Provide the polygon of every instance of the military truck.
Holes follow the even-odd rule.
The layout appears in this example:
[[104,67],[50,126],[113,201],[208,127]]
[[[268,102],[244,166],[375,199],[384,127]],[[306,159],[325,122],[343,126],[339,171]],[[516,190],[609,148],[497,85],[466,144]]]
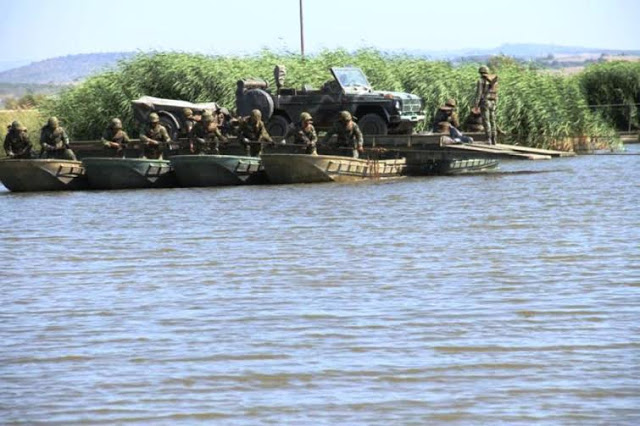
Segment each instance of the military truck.
[[190,108],[195,116],[199,116],[205,110],[214,111],[218,109],[218,104],[214,102],[202,103],[193,103],[185,101],[153,97],[149,96],[143,96],[138,99],[131,101],[135,119],[141,123],[145,123],[148,119],[150,112],[156,112],[159,116],[161,124],[165,126],[172,140],[177,140],[178,137],[184,136],[185,123],[184,108]]
[[267,129],[272,136],[282,136],[291,122],[296,122],[303,111],[311,113],[317,130],[328,130],[338,117],[340,111],[349,111],[356,119],[360,128],[364,134],[376,135],[395,134],[411,134],[417,124],[424,120],[423,103],[419,96],[407,93],[373,90],[362,70],[356,67],[330,67],[333,78],[327,81],[319,89],[305,85],[300,89],[284,87],[286,72],[283,66],[276,66],[274,70],[276,85],[275,90],[270,90],[267,81],[259,78],[244,79],[237,82],[236,101],[238,115],[247,116],[252,109],[260,109],[263,119],[267,124]]

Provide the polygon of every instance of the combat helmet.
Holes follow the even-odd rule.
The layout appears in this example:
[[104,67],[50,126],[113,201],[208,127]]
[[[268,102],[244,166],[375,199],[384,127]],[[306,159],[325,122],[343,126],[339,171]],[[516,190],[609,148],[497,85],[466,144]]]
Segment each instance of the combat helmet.
[[302,112],[300,116],[300,121],[304,123],[304,122],[308,121],[312,121],[312,117],[310,113],[306,112]]
[[26,130],[24,126],[18,121],[13,121],[11,125],[11,129],[15,131],[19,131]]
[[113,118],[111,121],[111,128],[114,129],[119,130],[123,128],[122,123],[120,119],[118,118]]
[[153,112],[149,114],[149,122],[152,123],[157,123],[160,121],[159,116],[157,113]]
[[478,72],[481,74],[489,74],[489,70],[487,66],[483,65],[479,67]]
[[339,115],[339,121],[346,123],[352,120],[352,115],[347,111],[341,111]]
[[457,106],[457,101],[455,99],[451,98],[446,101],[445,105],[450,107],[452,108],[456,108]]
[[203,111],[203,112],[201,117],[203,122],[208,122],[213,121],[213,115],[211,111],[207,110]]
[[189,117],[193,116],[193,111],[189,108],[184,108],[183,111],[183,113],[186,118],[191,118]]
[[59,123],[57,117],[53,116],[49,118],[48,121],[47,125],[52,128],[55,129],[58,127]]
[[256,122],[261,120],[262,116],[262,114],[260,110],[258,109],[253,109],[250,115],[251,119],[255,120]]

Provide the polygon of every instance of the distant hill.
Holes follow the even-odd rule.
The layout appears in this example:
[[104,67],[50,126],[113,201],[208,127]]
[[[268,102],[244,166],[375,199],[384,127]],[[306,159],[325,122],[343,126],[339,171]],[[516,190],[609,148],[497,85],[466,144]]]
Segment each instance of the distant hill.
[[[504,44],[495,48],[485,49],[429,50],[386,51],[390,54],[401,53],[432,60],[447,60],[455,63],[466,62],[482,62],[495,55],[505,55],[514,57],[521,60],[532,60],[545,59],[540,62],[543,67],[560,68],[567,66],[576,66],[583,65],[588,61],[593,62],[601,56],[618,57],[640,56],[640,50],[631,50],[601,49],[581,47],[538,44]],[[4,83],[15,85],[66,85],[78,82],[91,75],[116,66],[118,61],[125,60],[134,56],[136,52],[116,52],[110,53],[79,54],[53,58],[6,70],[0,72],[0,84]],[[561,57],[570,56],[578,59],[570,63]],[[10,64],[0,62],[0,70],[2,65],[6,66]]]
[[69,84],[82,80],[88,76],[115,66],[118,61],[130,58],[136,53],[132,52],[116,52],[114,53],[101,53],[70,55],[62,57],[58,57],[37,62],[0,72],[0,83],[23,84],[48,84],[46,85]]

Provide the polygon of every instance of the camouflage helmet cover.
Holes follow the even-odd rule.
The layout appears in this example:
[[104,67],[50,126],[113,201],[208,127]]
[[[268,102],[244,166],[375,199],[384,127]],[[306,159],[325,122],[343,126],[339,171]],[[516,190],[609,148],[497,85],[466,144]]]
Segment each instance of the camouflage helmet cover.
[[488,74],[489,72],[489,71],[488,67],[483,65],[479,67],[478,72],[481,74]]
[[157,113],[153,112],[149,114],[149,122],[152,123],[156,123],[160,121],[159,119],[159,115]]
[[261,120],[262,116],[261,111],[258,109],[253,109],[251,112],[250,117],[256,121],[257,121]]
[[18,131],[26,130],[25,129],[25,127],[18,121],[13,121],[11,125],[11,129]]
[[308,121],[312,121],[312,117],[310,113],[306,112],[302,112],[300,116],[300,121],[303,122]]
[[184,108],[183,110],[183,114],[188,118],[192,116],[193,115],[193,111],[189,108]]
[[445,105],[450,107],[455,108],[457,107],[457,101],[455,99],[451,98],[446,101]]
[[203,121],[208,122],[206,121],[211,121],[213,120],[213,116],[212,112],[208,110],[204,110],[201,117]]
[[122,123],[120,119],[118,118],[113,118],[111,121],[111,127],[114,129],[122,129]]
[[59,123],[57,117],[53,116],[49,118],[47,123],[49,127],[54,128],[54,129],[58,127]]
[[346,123],[352,120],[352,115],[347,111],[341,111],[339,115],[339,120]]

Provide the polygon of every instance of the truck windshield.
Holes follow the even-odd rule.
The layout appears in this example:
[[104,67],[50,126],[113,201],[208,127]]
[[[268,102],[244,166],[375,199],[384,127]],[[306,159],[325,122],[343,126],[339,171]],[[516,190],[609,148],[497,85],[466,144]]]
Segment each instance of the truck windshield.
[[333,68],[332,70],[334,74],[339,82],[343,87],[364,87],[369,88],[370,86],[363,72],[358,68]]

